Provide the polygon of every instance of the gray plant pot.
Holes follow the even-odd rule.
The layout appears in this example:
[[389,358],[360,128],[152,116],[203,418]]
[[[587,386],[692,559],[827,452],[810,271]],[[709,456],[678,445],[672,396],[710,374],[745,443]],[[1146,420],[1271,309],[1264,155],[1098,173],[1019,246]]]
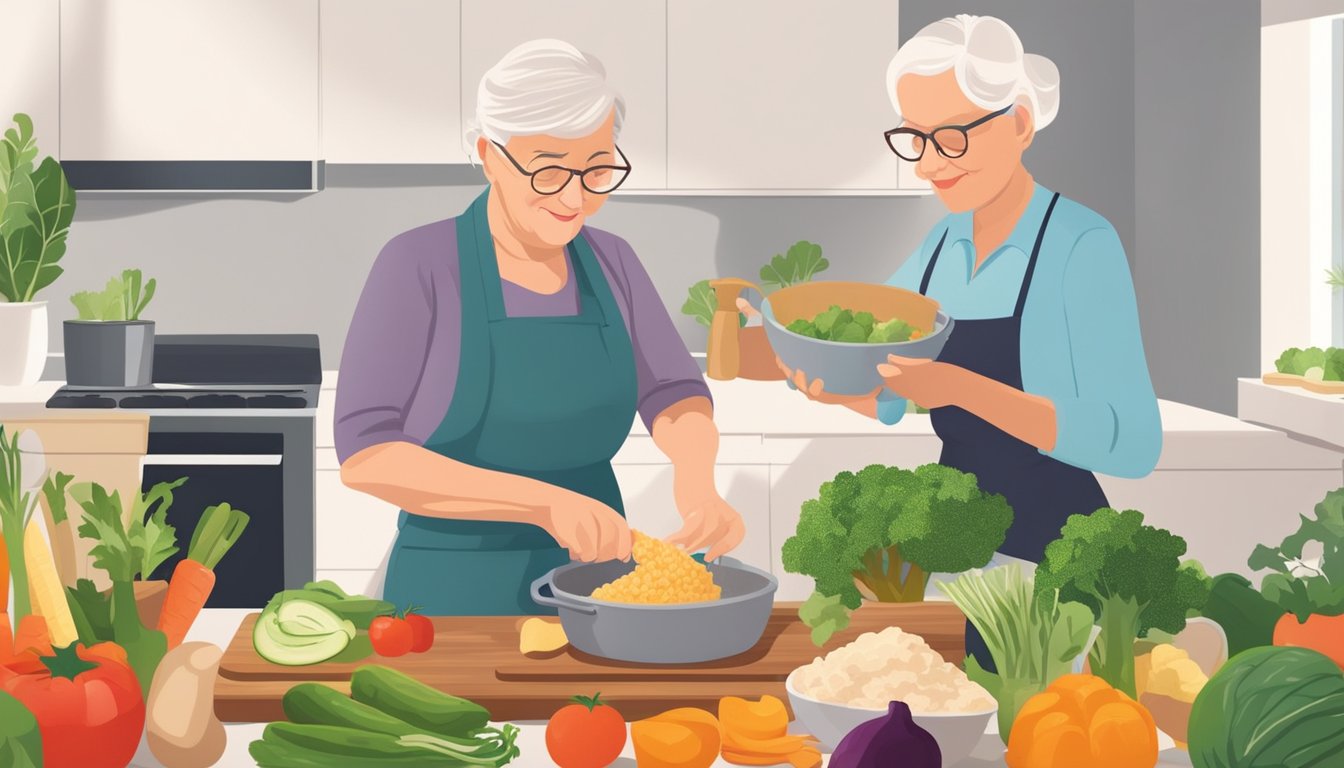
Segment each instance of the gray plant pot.
[[153,321],[96,321],[66,320],[64,324],[64,338],[66,383],[75,386],[120,387],[144,386],[151,383],[152,378],[155,325]]

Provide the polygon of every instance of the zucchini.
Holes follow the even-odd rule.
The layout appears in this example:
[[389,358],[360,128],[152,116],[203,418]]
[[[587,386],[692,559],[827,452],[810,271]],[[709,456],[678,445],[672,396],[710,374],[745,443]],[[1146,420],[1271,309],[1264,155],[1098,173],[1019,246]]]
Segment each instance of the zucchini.
[[518,731],[512,725],[502,729],[486,729],[476,741],[447,740],[421,734],[401,738],[391,735],[338,726],[274,722],[266,725],[262,740],[250,744],[250,752],[260,765],[270,768],[360,768],[364,766],[401,765],[429,768],[467,766],[485,766],[496,768],[512,761],[520,753],[515,745]]
[[282,704],[287,719],[293,723],[349,727],[398,737],[419,733],[419,729],[378,709],[357,701],[327,686],[317,683],[302,683],[289,689],[283,697]]
[[358,668],[352,673],[351,686],[352,696],[355,701],[366,704],[413,726],[420,731],[436,736],[463,737],[483,728],[488,724],[490,715],[486,709],[472,702],[439,691],[389,667],[377,665],[366,665]]

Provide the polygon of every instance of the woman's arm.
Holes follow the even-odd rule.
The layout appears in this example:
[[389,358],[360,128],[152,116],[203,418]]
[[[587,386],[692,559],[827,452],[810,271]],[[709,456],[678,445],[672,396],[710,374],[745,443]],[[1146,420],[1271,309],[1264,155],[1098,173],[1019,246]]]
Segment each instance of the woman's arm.
[[1067,350],[1046,349],[1045,342],[1024,337],[1022,353],[1024,379],[1029,379],[1033,363],[1072,366],[1064,373],[1076,395],[1047,397],[1030,394],[950,364],[893,357],[890,365],[879,367],[891,389],[925,407],[959,406],[1055,458],[1075,466],[1120,477],[1142,477],[1151,472],[1160,454],[1162,437],[1160,419],[1142,347],[1136,300],[1122,245],[1113,229],[1100,227],[1083,234],[1075,244],[1065,268],[1061,287],[1068,344]]

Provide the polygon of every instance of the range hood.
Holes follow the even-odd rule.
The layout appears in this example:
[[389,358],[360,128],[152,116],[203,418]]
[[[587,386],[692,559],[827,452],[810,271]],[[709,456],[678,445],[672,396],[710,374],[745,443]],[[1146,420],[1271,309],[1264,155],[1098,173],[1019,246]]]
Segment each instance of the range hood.
[[212,161],[188,160],[182,161],[160,160],[137,161],[119,160],[61,160],[61,166],[70,184],[78,192],[228,192],[233,193],[304,192],[321,191],[325,186],[325,160],[261,161],[232,160]]

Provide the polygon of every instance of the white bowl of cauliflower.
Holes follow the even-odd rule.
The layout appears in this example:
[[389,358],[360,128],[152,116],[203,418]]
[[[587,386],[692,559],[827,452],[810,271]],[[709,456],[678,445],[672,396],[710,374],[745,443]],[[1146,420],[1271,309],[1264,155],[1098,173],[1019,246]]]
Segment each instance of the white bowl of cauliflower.
[[931,734],[939,744],[943,766],[953,766],[970,755],[997,713],[997,703],[985,689],[969,680],[961,669],[946,661],[919,636],[892,626],[878,633],[865,633],[851,643],[793,671],[785,682],[794,715],[804,730],[817,738],[827,752],[834,750],[847,733],[864,722],[886,716],[890,701],[903,701],[910,709],[916,724]]

